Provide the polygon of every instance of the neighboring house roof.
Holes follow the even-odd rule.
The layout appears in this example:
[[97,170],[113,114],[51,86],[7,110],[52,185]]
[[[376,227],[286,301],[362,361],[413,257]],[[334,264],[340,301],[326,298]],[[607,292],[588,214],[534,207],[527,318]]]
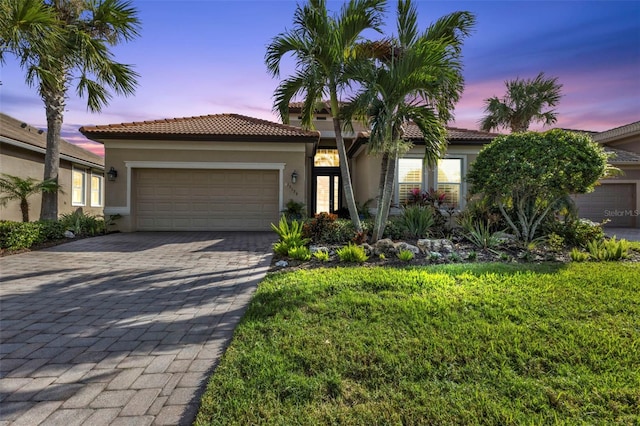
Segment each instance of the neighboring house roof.
[[[46,150],[46,132],[35,128],[21,121],[0,112],[0,142],[6,143],[45,154]],[[69,142],[61,138],[60,145],[60,154],[62,159],[100,169],[104,169],[104,158]]]
[[602,132],[598,133],[593,136],[594,141],[601,143],[606,143],[619,138],[624,137],[628,137],[636,135],[640,135],[640,121],[638,121]]
[[237,114],[217,114],[191,117],[165,119],[150,121],[81,127],[80,132],[91,139],[144,139],[183,140],[248,141],[259,140],[272,141],[276,138],[283,141],[298,142],[315,142],[319,137],[319,132],[313,131],[306,131],[299,128]]
[[611,153],[616,154],[610,158],[609,162],[612,164],[640,164],[640,154],[632,152],[614,148],[609,147],[605,147],[604,149],[606,153]]

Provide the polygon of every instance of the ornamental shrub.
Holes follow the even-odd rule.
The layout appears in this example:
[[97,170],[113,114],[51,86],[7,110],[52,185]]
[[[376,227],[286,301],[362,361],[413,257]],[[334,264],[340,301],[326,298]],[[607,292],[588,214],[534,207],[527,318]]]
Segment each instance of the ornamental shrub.
[[368,258],[363,247],[359,246],[349,243],[348,245],[336,250],[336,254],[337,254],[341,262],[364,263]]
[[526,243],[534,239],[538,228],[547,215],[555,210],[561,201],[570,194],[586,193],[593,191],[595,184],[608,171],[607,164],[608,156],[601,146],[593,142],[588,134],[555,129],[543,133],[533,132],[516,133],[495,138],[491,143],[483,148],[467,174],[471,194],[482,194],[487,197],[496,205],[515,236],[521,241]]
[[29,248],[40,241],[41,224],[38,222],[22,222],[0,221],[0,249],[17,250]]

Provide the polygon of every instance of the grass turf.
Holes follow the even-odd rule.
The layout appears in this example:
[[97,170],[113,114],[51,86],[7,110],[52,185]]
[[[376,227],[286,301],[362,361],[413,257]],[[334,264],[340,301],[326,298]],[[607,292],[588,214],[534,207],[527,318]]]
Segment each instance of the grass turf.
[[375,268],[343,268],[272,274],[261,284],[228,349],[210,381],[195,424],[346,424],[640,424],[640,264],[620,263],[585,263],[561,265],[515,265],[493,264],[460,265],[407,269]]

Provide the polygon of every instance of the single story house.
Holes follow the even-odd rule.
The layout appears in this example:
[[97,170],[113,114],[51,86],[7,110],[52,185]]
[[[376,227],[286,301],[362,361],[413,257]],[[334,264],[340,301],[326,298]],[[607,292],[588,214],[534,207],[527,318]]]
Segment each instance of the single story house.
[[[269,230],[289,200],[304,203],[310,214],[343,209],[341,177],[332,121],[327,106],[318,109],[314,117],[315,131],[303,130],[300,126],[300,103],[292,103],[290,107],[290,126],[236,114],[223,114],[108,125],[82,127],[80,131],[90,139],[105,144],[106,167],[118,170],[118,178],[109,184],[106,199],[105,214],[119,214],[118,229],[123,231],[256,230]],[[434,169],[425,169],[422,162],[424,146],[418,126],[408,125],[404,135],[414,142],[414,147],[399,160],[394,204],[401,205],[412,188],[436,189],[446,194],[445,206],[458,210],[465,207],[467,193],[466,173],[482,147],[492,141],[498,134],[474,130],[448,128],[448,151]],[[377,196],[381,158],[367,154],[368,134],[363,126],[356,126],[353,132],[344,134],[356,201],[361,205]]]
[[[58,196],[59,214],[69,213],[81,208],[86,214],[99,215],[103,214],[105,188],[104,183],[104,161],[102,157],[62,139],[60,147],[60,162],[59,181],[63,191]],[[46,147],[46,132],[0,112],[0,173],[26,178],[43,179]],[[0,220],[22,221],[19,201],[11,201],[5,206],[0,206]],[[35,195],[29,198],[31,219],[38,219],[41,205],[41,196]]]
[[620,169],[624,174],[608,179],[603,179],[592,193],[578,195],[574,197],[581,216],[597,222],[609,219],[607,226],[616,227],[633,227],[640,228],[640,165],[640,121],[605,131],[592,134],[593,140],[602,145],[605,151],[612,154],[610,164]]
[[[311,214],[323,211],[335,211],[343,207],[341,177],[331,118],[327,109],[320,109],[314,118],[317,130],[309,131],[299,128],[299,105],[291,104],[291,126],[235,114],[223,114],[108,125],[82,127],[80,131],[89,138],[104,144],[107,168],[113,167],[118,173],[117,181],[109,183],[106,199],[105,214],[119,214],[118,227],[121,231],[204,230],[269,230],[289,200],[304,203]],[[402,203],[411,188],[436,188],[447,192],[449,203],[456,208],[464,208],[466,191],[465,174],[481,147],[492,140],[497,134],[461,129],[449,129],[449,148],[446,158],[442,159],[437,170],[423,170],[419,129],[409,126],[407,136],[417,144],[399,163],[399,180],[395,203]],[[356,200],[362,204],[377,196],[380,159],[366,154],[367,135],[363,127],[345,135]]]

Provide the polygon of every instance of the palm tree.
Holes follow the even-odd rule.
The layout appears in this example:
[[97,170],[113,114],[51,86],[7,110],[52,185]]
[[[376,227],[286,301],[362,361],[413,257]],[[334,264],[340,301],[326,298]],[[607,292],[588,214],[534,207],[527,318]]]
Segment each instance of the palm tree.
[[31,178],[24,179],[19,177],[7,174],[3,174],[0,178],[0,193],[5,193],[6,195],[0,196],[0,205],[5,206],[9,201],[16,200],[20,200],[20,206],[23,222],[29,222],[29,207],[28,198],[34,194],[43,193],[48,193],[57,194],[61,188],[59,184],[53,179],[41,181]]
[[[133,93],[138,75],[130,66],[115,61],[110,46],[138,37],[140,24],[136,11],[128,0],[2,0],[2,15],[7,19],[7,26],[2,28],[0,45],[4,51],[17,55],[26,73],[27,84],[37,84],[40,96],[44,102],[47,122],[47,146],[45,158],[44,180],[58,181],[61,130],[68,91],[73,84],[79,96],[86,96],[89,111],[98,112],[106,105],[112,96],[108,89],[113,89],[117,94],[128,95]],[[43,193],[40,219],[56,219],[58,214],[57,197],[54,193]],[[31,36],[35,27],[38,38]],[[46,17],[55,16],[53,24]],[[25,4],[30,6],[25,12]]]
[[342,123],[340,117],[341,104],[338,95],[349,85],[349,77],[345,72],[348,62],[355,57],[357,43],[362,39],[361,33],[368,29],[379,30],[385,0],[351,0],[342,7],[340,14],[331,17],[328,13],[325,0],[310,0],[306,5],[298,5],[294,14],[294,28],[275,36],[267,48],[265,60],[268,71],[275,77],[280,76],[280,62],[285,55],[291,54],[296,60],[296,73],[280,82],[274,94],[274,108],[284,123],[289,123],[289,104],[293,98],[300,95],[304,97],[302,112],[302,126],[311,129],[313,114],[318,103],[328,95],[339,158],[343,190],[350,216],[357,233],[362,231],[354,197],[347,155],[342,133]]
[[463,89],[463,78],[461,72],[461,50],[463,39],[468,36],[475,22],[474,16],[468,12],[455,12],[439,19],[419,35],[417,28],[417,13],[410,0],[399,0],[398,7],[397,38],[384,40],[365,46],[376,60],[353,71],[363,88],[350,102],[345,111],[347,121],[358,115],[366,117],[370,127],[369,152],[382,155],[381,172],[378,194],[378,204],[372,238],[375,242],[383,236],[395,185],[397,161],[401,154],[409,148],[410,144],[404,140],[404,129],[409,122],[415,123],[424,137],[425,147],[424,159],[427,166],[434,166],[446,150],[446,131],[445,124],[452,116],[451,112]]
[[520,132],[527,131],[532,121],[541,122],[545,125],[554,124],[557,120],[557,114],[554,109],[542,111],[546,108],[552,108],[557,105],[561,97],[562,85],[557,82],[558,78],[545,78],[544,72],[540,72],[535,79],[522,80],[518,78],[510,81],[504,81],[507,91],[505,96],[501,99],[495,96],[485,100],[485,116],[480,122],[481,129],[487,131],[502,128],[509,129],[513,132]]

